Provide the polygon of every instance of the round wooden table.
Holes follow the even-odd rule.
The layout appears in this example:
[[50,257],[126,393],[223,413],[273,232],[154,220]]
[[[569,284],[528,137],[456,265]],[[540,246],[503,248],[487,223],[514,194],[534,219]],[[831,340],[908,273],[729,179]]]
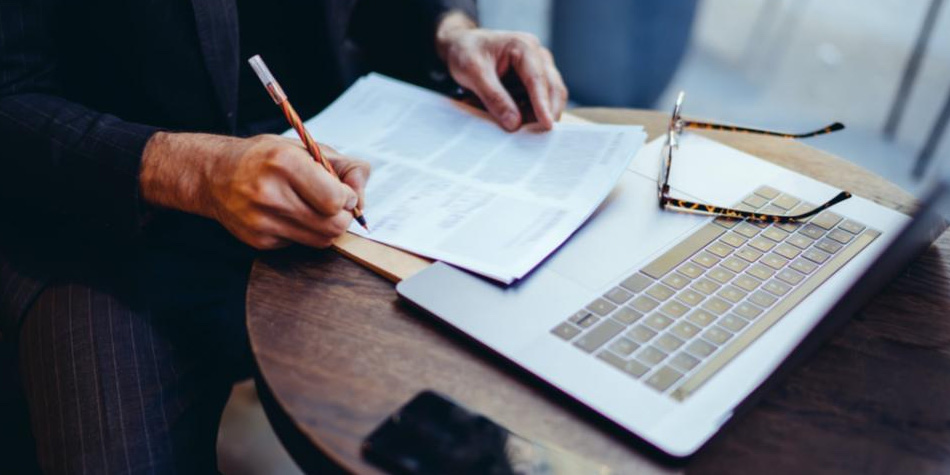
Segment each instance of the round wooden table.
[[[356,473],[379,473],[360,456],[360,442],[385,418],[422,389],[435,389],[527,437],[549,442],[613,467],[618,473],[647,473],[685,470],[716,473],[815,472],[945,473],[950,471],[950,271],[941,254],[950,251],[950,237],[946,234],[816,353],[683,465],[670,465],[651,455],[650,450],[592,413],[399,300],[392,283],[333,252],[293,249],[258,259],[252,272],[247,295],[247,326],[259,371],[258,384],[270,420],[295,459],[309,473],[334,470],[329,464]],[[707,133],[717,140],[906,213],[914,206],[912,197],[883,179],[859,167],[798,142],[739,134]],[[644,124],[652,139],[665,129],[665,113],[609,109],[580,109],[573,113],[596,122]]]

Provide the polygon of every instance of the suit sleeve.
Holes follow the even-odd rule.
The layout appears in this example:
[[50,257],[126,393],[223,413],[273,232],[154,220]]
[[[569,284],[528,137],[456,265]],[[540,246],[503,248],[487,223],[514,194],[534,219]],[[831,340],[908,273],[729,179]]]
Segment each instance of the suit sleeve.
[[433,74],[444,70],[444,66],[437,55],[435,47],[435,34],[438,23],[446,13],[455,10],[461,11],[477,22],[476,0],[358,0],[350,22],[348,38],[357,45],[368,68],[417,83],[431,83]]
[[54,8],[48,2],[33,0],[0,0],[0,145],[0,208],[6,217],[26,217],[36,223],[57,223],[58,228],[70,231],[60,239],[99,241],[113,239],[126,239],[140,231],[144,208],[139,199],[139,170],[142,153],[147,142],[157,129],[146,125],[127,122],[119,118],[84,106],[65,97],[57,73],[57,58],[49,27]]

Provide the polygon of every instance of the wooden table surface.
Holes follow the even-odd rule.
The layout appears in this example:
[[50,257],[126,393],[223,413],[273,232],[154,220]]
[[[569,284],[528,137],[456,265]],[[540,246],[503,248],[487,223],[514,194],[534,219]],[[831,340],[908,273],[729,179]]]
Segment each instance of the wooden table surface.
[[[332,252],[294,249],[260,258],[252,271],[247,298],[247,323],[269,417],[296,459],[314,471],[327,458],[354,473],[378,473],[358,455],[361,440],[388,415],[422,389],[435,389],[527,437],[546,441],[608,465],[620,473],[694,472],[699,473],[949,473],[950,465],[950,267],[942,255],[950,251],[950,233],[943,236],[827,342],[744,415],[737,418],[698,453],[681,465],[671,465],[651,456],[639,443],[581,407],[399,300],[392,283]],[[911,212],[913,198],[893,185],[859,167],[798,142],[745,135],[708,132],[710,137],[898,210]],[[665,129],[665,113],[610,109],[580,109],[575,114],[598,122],[645,124],[651,139]]]

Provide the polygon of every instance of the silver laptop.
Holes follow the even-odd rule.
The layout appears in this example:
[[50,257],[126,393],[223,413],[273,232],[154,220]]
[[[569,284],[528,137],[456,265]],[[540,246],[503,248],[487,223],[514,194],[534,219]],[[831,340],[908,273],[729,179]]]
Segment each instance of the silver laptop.
[[[800,223],[756,223],[661,210],[657,205],[657,178],[665,142],[659,139],[642,147],[615,189],[598,211],[568,242],[521,282],[505,287],[440,262],[397,285],[399,294],[671,456],[686,457],[698,450],[807,341],[824,334],[835,316],[848,316],[946,227],[931,211],[947,199],[944,185],[938,185],[914,219],[856,196]],[[837,189],[692,133],[679,138],[672,188],[679,198],[707,203],[722,203],[766,214],[795,214],[840,193]]]

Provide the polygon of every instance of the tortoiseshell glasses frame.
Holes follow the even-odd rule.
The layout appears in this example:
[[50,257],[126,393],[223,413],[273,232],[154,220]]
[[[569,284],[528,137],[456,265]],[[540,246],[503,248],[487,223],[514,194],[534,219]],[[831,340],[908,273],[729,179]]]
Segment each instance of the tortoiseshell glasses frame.
[[680,92],[677,98],[669,124],[665,144],[661,153],[661,165],[657,183],[660,208],[671,208],[689,212],[721,216],[730,218],[781,223],[794,222],[806,219],[852,196],[849,192],[843,191],[827,202],[805,213],[791,216],[756,213],[756,212],[716,206],[671,197],[669,182],[673,151],[678,148],[680,135],[684,129],[698,129],[747,133],[793,139],[807,138],[831,133],[844,129],[844,125],[837,122],[815,131],[799,134],[793,134],[704,122],[686,120],[681,117],[681,109],[686,93]]

